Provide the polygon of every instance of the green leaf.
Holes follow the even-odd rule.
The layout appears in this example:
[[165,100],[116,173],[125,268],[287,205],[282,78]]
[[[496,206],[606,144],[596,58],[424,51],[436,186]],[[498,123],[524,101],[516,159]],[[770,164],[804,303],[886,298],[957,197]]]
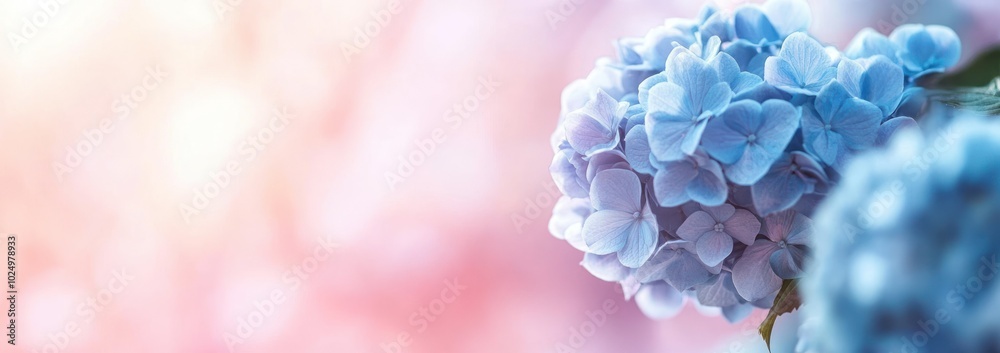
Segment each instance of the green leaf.
[[778,316],[793,311],[801,306],[801,300],[797,288],[798,280],[784,280],[781,288],[778,293],[768,314],[764,321],[760,325],[758,330],[770,351],[770,340],[773,327]]
[[996,77],[990,84],[982,87],[958,88],[947,90],[936,90],[930,91],[930,96],[941,102],[954,107],[987,114],[992,115],[1000,115],[1000,77]]

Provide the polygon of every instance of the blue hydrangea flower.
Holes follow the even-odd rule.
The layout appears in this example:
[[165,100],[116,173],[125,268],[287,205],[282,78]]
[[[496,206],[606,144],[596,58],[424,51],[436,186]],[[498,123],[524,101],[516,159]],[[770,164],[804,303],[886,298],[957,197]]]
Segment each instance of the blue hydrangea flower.
[[873,57],[877,55],[881,55],[889,59],[895,63],[899,63],[898,54],[900,48],[887,37],[871,28],[863,28],[848,45],[844,51],[844,56],[850,59],[861,59]]
[[619,261],[624,265],[631,268],[638,268],[653,254],[657,241],[658,229],[655,218],[648,203],[644,202],[642,186],[638,177],[631,170],[615,169],[608,169],[597,174],[592,184],[590,197],[595,211],[584,223],[582,234],[589,252],[600,255],[617,253]]
[[760,229],[760,223],[754,215],[745,209],[737,209],[729,203],[714,207],[706,207],[690,215],[677,231],[677,235],[684,240],[694,243],[697,255],[706,266],[713,267],[718,265],[733,252],[734,239],[748,245],[752,243]]
[[598,152],[609,150],[617,146],[619,142],[619,131],[618,126],[628,107],[628,103],[620,103],[603,91],[599,89],[587,104],[582,108],[568,114],[564,123],[567,141],[577,153],[586,156],[590,156]]
[[951,29],[947,27],[934,25],[927,26],[915,24],[907,24],[896,28],[890,36],[890,40],[900,48],[898,56],[901,63],[909,76],[915,78],[931,73],[941,72],[954,65],[959,61],[961,53],[961,45],[958,35]]
[[1000,345],[996,332],[1000,325],[1000,266],[996,260],[1000,248],[1000,177],[1000,127],[994,117],[984,118],[962,113],[952,119],[953,124],[926,136],[912,130],[896,136],[887,151],[872,152],[855,158],[846,170],[841,181],[815,216],[814,261],[808,266],[802,287],[810,317],[818,322],[809,339],[822,352],[994,352]]
[[788,209],[795,205],[804,195],[813,193],[816,189],[828,183],[828,177],[821,165],[807,154],[797,151],[783,154],[772,166],[769,172],[751,187],[752,198],[754,207],[761,215],[767,215]]
[[839,169],[851,153],[870,147],[874,144],[882,116],[881,110],[872,103],[854,97],[839,83],[835,81],[826,86],[818,95],[814,107],[807,107],[803,110],[802,127],[805,150],[826,164]]
[[664,163],[654,176],[654,187],[656,199],[660,206],[669,207],[678,206],[692,200],[705,205],[714,206],[722,205],[728,194],[728,186],[725,180],[720,164],[710,158],[703,152],[699,151],[692,156],[678,161]]
[[668,70],[665,72],[667,81],[650,87],[646,121],[647,135],[658,137],[650,140],[651,151],[660,161],[676,161],[693,154],[700,143],[701,136],[710,117],[721,113],[728,105],[733,94],[728,82],[721,81],[717,71],[701,58],[692,53],[686,48],[676,48],[667,63]]
[[837,79],[851,95],[869,102],[877,106],[882,112],[882,116],[888,116],[894,112],[900,103],[904,87],[904,75],[901,67],[883,55],[877,55],[869,58],[854,60],[848,59],[840,60]]
[[821,44],[807,34],[798,32],[789,36],[784,42],[777,56],[767,58],[765,63],[764,80],[773,86],[793,94],[815,95],[826,85],[836,77],[836,70],[832,59]]
[[[760,224],[792,214],[810,218],[829,190],[838,183],[844,165],[858,153],[888,143],[895,135],[917,130],[914,118],[922,116],[928,95],[914,83],[919,76],[949,66],[958,41],[936,27],[903,27],[890,38],[869,30],[861,31],[844,53],[822,45],[806,32],[812,17],[804,0],[768,0],[764,4],[740,6],[733,14],[708,6],[694,19],[669,19],[643,36],[619,39],[617,58],[601,58],[586,79],[574,81],[563,92],[558,127],[549,140],[555,156],[549,170],[564,196],[554,208],[549,231],[585,253],[582,265],[596,277],[620,284],[627,299],[635,295],[643,312],[652,317],[669,316],[689,301],[700,311],[735,321],[747,317],[754,308],[770,308],[779,279],[797,276],[808,234],[773,230],[759,231]],[[733,233],[731,221],[757,230]]]
[[709,122],[706,135],[703,139],[703,146],[708,154],[725,165],[725,175],[733,182],[740,185],[751,185],[758,181],[769,169],[772,163],[780,156],[798,128],[801,113],[787,101],[769,100],[762,104],[749,100],[733,103],[723,114]]

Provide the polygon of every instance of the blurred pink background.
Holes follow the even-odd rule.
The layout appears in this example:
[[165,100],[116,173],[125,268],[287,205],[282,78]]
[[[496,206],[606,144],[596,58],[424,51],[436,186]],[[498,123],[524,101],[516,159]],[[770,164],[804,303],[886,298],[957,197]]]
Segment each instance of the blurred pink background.
[[[7,41],[0,49],[0,152],[0,233],[18,235],[18,346],[2,345],[2,352],[522,352],[556,352],[560,342],[579,352],[709,352],[752,336],[760,314],[736,326],[687,306],[677,318],[660,322],[648,320],[611,285],[594,278],[578,265],[582,255],[546,231],[552,203],[549,136],[557,120],[561,87],[587,74],[597,58],[612,55],[614,38],[642,34],[668,17],[694,17],[702,3],[676,0],[361,1],[141,0],[10,0],[0,5],[0,18]],[[992,0],[930,1],[910,21],[954,25],[964,40],[966,56],[1000,39],[1000,26],[986,15],[1000,12]],[[842,49],[857,30],[891,17],[895,1],[813,1],[813,34]],[[617,309],[579,344],[572,335],[611,299]],[[564,20],[551,27],[545,12],[557,11],[565,5]],[[399,163],[419,153],[411,173]],[[450,111],[456,104],[476,107],[464,115]],[[367,25],[374,36],[355,42]],[[723,1],[720,6],[733,9],[738,1]]]

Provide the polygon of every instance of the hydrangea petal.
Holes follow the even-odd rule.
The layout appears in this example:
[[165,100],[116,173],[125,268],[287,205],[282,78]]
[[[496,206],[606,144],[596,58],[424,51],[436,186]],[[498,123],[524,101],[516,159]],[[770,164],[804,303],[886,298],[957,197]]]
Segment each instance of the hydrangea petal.
[[640,211],[642,194],[641,185],[639,179],[632,171],[623,169],[608,169],[597,174],[592,183],[590,196],[594,208],[598,210],[615,210],[630,213]]
[[684,295],[663,281],[644,285],[638,291],[635,296],[636,303],[640,310],[648,317],[654,319],[664,319],[672,317],[678,314],[683,307],[684,301]]
[[781,280],[772,270],[770,264],[770,255],[778,248],[776,244],[766,239],[759,239],[749,246],[744,252],[733,268],[733,281],[738,293],[746,300],[753,301],[769,296],[778,290],[781,285]]
[[733,305],[740,304],[741,298],[736,292],[735,286],[733,284],[731,273],[724,271],[716,276],[710,281],[700,285],[696,286],[696,296],[700,304],[705,305],[719,307],[725,307]]
[[591,253],[586,253],[581,264],[589,272],[594,276],[602,280],[610,282],[615,282],[623,280],[631,274],[631,269],[622,265],[615,254],[599,255]]
[[733,239],[726,233],[718,231],[711,231],[704,234],[697,240],[696,247],[699,258],[708,266],[715,266],[719,264],[732,253],[733,247]]
[[723,174],[720,166],[715,161],[709,161],[704,165],[700,165],[696,177],[687,185],[687,192],[691,199],[706,206],[713,206],[722,204],[728,195],[728,187],[724,180]]
[[795,205],[801,197],[806,192],[806,184],[800,177],[792,173],[789,168],[792,166],[791,160],[791,156],[786,154],[774,164],[769,172],[750,188],[751,190],[754,206],[761,215],[767,215],[779,211],[787,209]]
[[783,279],[794,279],[800,277],[803,271],[803,265],[805,261],[805,252],[797,246],[788,246],[779,249],[772,253],[769,262],[772,269],[777,276]]
[[669,243],[660,248],[649,261],[637,270],[636,277],[644,283],[660,280],[664,280],[678,290],[686,290],[696,285],[706,282],[711,278],[712,274],[695,255],[682,248],[675,248]]
[[618,254],[618,257],[622,264],[631,268],[638,268],[650,258],[654,252],[656,247],[658,232],[655,221],[651,214],[648,214],[649,220],[636,221],[629,230],[629,234],[624,246]]
[[755,44],[780,40],[780,36],[768,17],[761,8],[755,5],[746,5],[739,8],[735,11],[734,18],[734,27],[736,36]]
[[762,5],[763,11],[767,16],[777,33],[781,37],[786,37],[795,32],[806,31],[809,27],[812,17],[811,11],[808,3],[802,0],[769,0]]
[[582,233],[587,245],[589,252],[600,255],[604,255],[617,252],[624,247],[629,235],[629,229],[633,224],[635,220],[632,213],[613,210],[602,210],[594,213],[585,220]]
[[697,177],[698,171],[691,162],[687,160],[667,163],[664,168],[658,171],[654,177],[654,188],[656,198],[660,206],[667,207],[671,207],[678,206],[691,200],[687,192],[687,188],[693,179]]
[[754,240],[760,231],[761,227],[760,221],[750,212],[744,209],[739,209],[728,219],[723,222],[725,232],[734,238],[745,244],[749,245],[753,244]]
[[693,242],[697,241],[702,235],[714,229],[714,227],[718,222],[708,213],[704,211],[697,211],[689,216],[681,225],[677,230],[677,235],[682,239]]
[[867,58],[877,55],[882,55],[890,59],[894,62],[897,62],[897,56],[899,49],[889,38],[871,28],[863,28],[848,45],[844,52],[845,56],[851,59]]
[[629,165],[637,172],[649,175],[655,174],[655,170],[650,161],[651,152],[649,144],[648,136],[644,127],[636,127],[629,131],[625,138],[625,155]]

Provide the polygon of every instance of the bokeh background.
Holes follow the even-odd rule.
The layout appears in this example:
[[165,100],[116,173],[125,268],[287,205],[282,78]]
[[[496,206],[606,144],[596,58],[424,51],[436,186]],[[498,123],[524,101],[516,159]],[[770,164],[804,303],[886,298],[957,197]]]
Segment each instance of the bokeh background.
[[[0,347],[3,352],[524,352],[558,352],[562,343],[575,352],[732,352],[728,342],[752,340],[761,312],[736,326],[687,306],[674,320],[649,321],[611,285],[589,275],[579,264],[582,254],[547,233],[547,222],[556,195],[547,170],[552,156],[548,140],[557,119],[562,86],[587,74],[598,57],[613,55],[613,39],[642,34],[668,17],[693,17],[702,3],[683,0],[415,0],[377,1],[143,0],[8,0],[0,4],[0,25],[5,41],[0,47],[0,232],[18,236],[18,345]],[[1000,39],[1000,2],[993,0],[812,0],[814,35],[842,49],[860,28],[894,21],[945,24],[960,32],[966,59]],[[573,335],[610,299],[618,310],[579,341]],[[224,183],[214,181],[233,163],[240,169]],[[411,170],[399,164],[415,153],[421,155]],[[717,5],[731,9],[743,2],[724,0]],[[275,110],[293,117],[275,123]],[[459,284],[458,297],[441,294]],[[357,38],[367,25],[375,36]],[[455,104],[475,107],[459,115]],[[68,150],[86,150],[76,161]],[[284,300],[266,304],[277,291]],[[336,243],[328,257],[322,244]]]

